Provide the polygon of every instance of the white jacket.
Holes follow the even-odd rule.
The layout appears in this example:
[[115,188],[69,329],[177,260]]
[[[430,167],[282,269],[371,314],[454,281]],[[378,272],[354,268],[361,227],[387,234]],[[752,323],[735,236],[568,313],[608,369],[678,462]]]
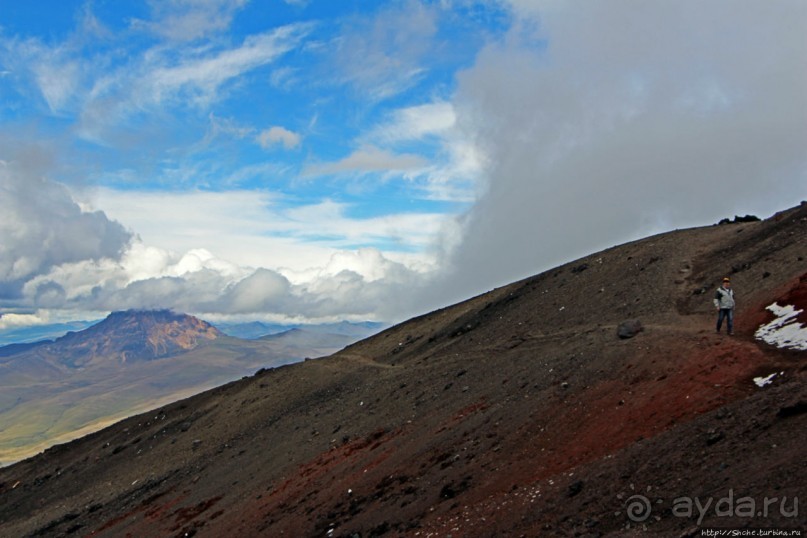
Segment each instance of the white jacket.
[[725,288],[721,286],[721,287],[717,289],[714,300],[714,304],[716,308],[723,309],[733,309],[735,306],[734,291],[730,288]]

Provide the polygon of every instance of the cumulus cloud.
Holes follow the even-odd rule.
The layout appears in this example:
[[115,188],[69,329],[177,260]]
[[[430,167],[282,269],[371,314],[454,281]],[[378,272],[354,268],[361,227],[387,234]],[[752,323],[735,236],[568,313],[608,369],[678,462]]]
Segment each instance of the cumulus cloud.
[[[28,280],[63,264],[85,261],[99,262],[107,259],[118,260],[130,242],[131,234],[119,223],[111,220],[101,211],[84,211],[74,200],[65,186],[47,179],[41,172],[38,164],[27,165],[25,159],[38,159],[42,156],[36,151],[15,161],[0,161],[0,214],[4,215],[0,221],[0,297],[7,300],[19,298],[23,287]],[[57,300],[65,291],[56,285],[37,289],[37,293],[46,301]]]
[[228,304],[227,313],[248,313],[252,314],[257,313],[273,312],[278,313],[288,311],[289,295],[291,288],[289,281],[277,272],[262,268],[231,286],[226,292],[225,300]]
[[39,325],[43,325],[49,321],[47,318],[43,319],[40,315],[34,314],[23,314],[7,313],[5,314],[0,314],[0,331],[21,327],[26,327]]
[[[99,313],[132,308],[170,308],[209,317],[248,316],[285,320],[385,319],[419,311],[411,290],[420,286],[436,268],[429,254],[385,252],[371,246],[346,250],[344,244],[368,242],[431,244],[440,228],[439,215],[399,215],[359,221],[344,216],[345,206],[332,202],[271,212],[272,198],[248,193],[118,193],[119,197],[99,191],[114,212],[125,206],[122,216],[145,215],[143,208],[152,204],[148,219],[160,224],[153,230],[141,221],[134,222],[155,237],[183,236],[176,244],[185,244],[188,237],[214,235],[213,245],[233,244],[238,248],[228,251],[238,263],[221,258],[206,249],[174,251],[134,237],[106,214],[88,209],[89,202],[76,202],[66,186],[18,174],[15,165],[0,162],[0,209],[6,217],[0,223],[0,284],[5,313],[0,330],[63,318],[65,312]],[[296,244],[306,255],[300,257],[282,248],[283,237],[273,239],[267,230],[291,234],[302,240],[323,243],[314,249]],[[320,237],[326,225],[330,226],[328,238]],[[250,260],[261,262],[251,267],[244,262]],[[161,199],[165,215],[159,213]]]
[[287,149],[292,149],[298,146],[301,141],[301,137],[299,134],[280,126],[272,126],[272,127],[261,132],[257,138],[260,145],[264,148],[268,148],[277,144],[281,144]]
[[170,308],[207,317],[256,316],[283,321],[296,320],[385,319],[402,311],[409,313],[416,311],[411,292],[412,287],[419,286],[426,277],[424,273],[388,258],[375,248],[341,252],[323,267],[287,276],[274,269],[241,267],[216,258],[206,251],[189,252],[179,255],[136,242],[117,264],[109,260],[65,263],[26,282],[20,303],[31,309],[62,311],[76,310],[101,312],[134,308]]
[[807,22],[807,4],[795,1],[760,4],[754,1],[565,3],[512,1],[514,24],[506,38],[483,49],[473,67],[461,74],[454,103],[458,125],[479,150],[484,168],[484,194],[467,215],[462,241],[451,261],[455,271],[441,286],[453,300],[525,276],[586,253],[671,227],[707,224],[720,215],[755,213],[769,214],[806,197],[807,81],[803,74],[807,45],[801,30]]
[[[395,252],[396,241],[417,245],[432,243],[441,226],[438,215],[400,215],[361,220],[347,218],[344,206],[330,202],[299,208],[284,208],[273,214],[271,198],[261,200],[252,193],[118,193],[119,197],[100,191],[114,214],[120,206],[129,210],[120,215],[144,215],[143,208],[152,204],[148,219],[160,223],[153,229],[143,224],[144,237],[157,239],[155,243],[135,237],[115,256],[65,260],[42,267],[18,283],[16,306],[29,311],[51,312],[66,311],[101,312],[132,308],[169,308],[204,316],[257,316],[279,320],[387,319],[402,312],[413,313],[418,311],[411,289],[420,286],[436,268],[431,253]],[[176,245],[186,244],[189,234],[215,246],[230,245],[230,261],[204,248],[178,252],[158,245],[160,240],[176,238]],[[286,237],[272,237],[277,232],[297,238],[291,243],[305,255],[282,248]],[[382,242],[393,249],[386,252],[374,247],[349,247],[351,243]],[[158,199],[164,201],[162,216]],[[329,236],[321,236],[327,225]],[[146,221],[135,221],[136,227]],[[246,261],[260,262],[250,266]]]

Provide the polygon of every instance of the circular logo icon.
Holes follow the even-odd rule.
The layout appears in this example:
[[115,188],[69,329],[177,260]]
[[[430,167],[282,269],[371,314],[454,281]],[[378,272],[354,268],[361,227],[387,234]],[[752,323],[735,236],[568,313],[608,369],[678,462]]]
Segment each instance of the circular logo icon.
[[645,496],[636,494],[627,499],[626,506],[627,515],[630,520],[637,523],[646,521],[650,517],[652,509],[650,500]]

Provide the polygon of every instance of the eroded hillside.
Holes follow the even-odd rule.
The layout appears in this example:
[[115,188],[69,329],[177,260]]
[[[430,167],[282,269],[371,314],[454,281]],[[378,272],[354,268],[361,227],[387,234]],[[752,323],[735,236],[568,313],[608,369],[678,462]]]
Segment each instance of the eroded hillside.
[[[0,532],[10,535],[179,536],[615,536],[638,535],[697,536],[699,526],[796,527],[805,520],[792,514],[792,498],[806,495],[807,365],[803,351],[779,349],[754,339],[756,329],[773,318],[765,307],[777,301],[803,309],[807,279],[807,203],[766,220],[671,232],[607,250],[462,303],[408,321],[327,358],[274,369],[139,416],[0,471]],[[762,514],[684,513],[673,501],[684,497],[715,500],[726,498],[780,499]],[[715,334],[712,293],[724,275],[731,275],[738,299],[736,337]],[[617,338],[617,326],[628,319],[639,320],[645,329],[630,339]],[[771,376],[762,388],[753,379]]]

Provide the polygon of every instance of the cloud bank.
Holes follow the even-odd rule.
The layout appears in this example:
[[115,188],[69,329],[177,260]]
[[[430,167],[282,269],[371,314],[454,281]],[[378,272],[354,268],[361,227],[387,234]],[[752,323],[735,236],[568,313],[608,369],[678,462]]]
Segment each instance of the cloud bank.
[[[7,162],[0,162],[0,208],[6,216],[0,225],[0,275],[4,320],[15,325],[42,319],[60,319],[51,312],[104,312],[134,308],[170,308],[214,319],[246,318],[285,321],[295,320],[394,319],[401,310],[417,311],[410,289],[420,286],[426,274],[434,269],[427,256],[403,253],[391,256],[374,247],[337,248],[331,245],[340,238],[348,242],[387,241],[396,234],[423,236],[424,245],[440,226],[439,219],[425,215],[384,216],[364,222],[346,218],[339,204],[274,209],[271,197],[256,197],[254,193],[189,193],[173,195],[162,193],[120,193],[99,191],[106,206],[126,220],[134,215],[148,215],[137,226],[154,241],[151,245],[103,212],[92,210],[88,203],[76,201],[66,186],[30,174]],[[243,262],[234,264],[202,248],[183,252],[155,245],[164,234],[170,237],[195,235]],[[256,266],[244,265],[241,253],[253,246]],[[329,226],[331,235],[318,249],[310,243]],[[277,267],[279,259],[296,259],[301,264],[295,267]],[[304,238],[308,247],[277,236]],[[144,223],[153,220],[153,229]]]
[[[74,200],[66,186],[52,182],[37,173],[39,166],[34,164],[30,170],[24,165],[0,161],[0,239],[0,300],[11,303],[21,300],[24,286],[31,278],[51,271],[63,265],[82,261],[97,262],[102,260],[119,258],[128,246],[132,235],[121,225],[108,219],[101,211],[84,211]],[[35,301],[43,305],[60,301],[66,293],[65,289],[53,282],[28,290]],[[35,151],[23,158],[36,160],[40,155]]]
[[621,1],[598,3],[512,2],[514,23],[506,38],[483,49],[473,67],[460,74],[454,105],[460,127],[484,155],[484,193],[468,214],[461,243],[451,259],[452,275],[439,284],[446,298],[456,299],[523,277],[596,250],[669,228],[708,224],[723,216],[760,212],[764,217],[807,198],[807,79],[804,75],[807,47],[802,30],[807,22],[807,4],[796,1],[633,2]]

